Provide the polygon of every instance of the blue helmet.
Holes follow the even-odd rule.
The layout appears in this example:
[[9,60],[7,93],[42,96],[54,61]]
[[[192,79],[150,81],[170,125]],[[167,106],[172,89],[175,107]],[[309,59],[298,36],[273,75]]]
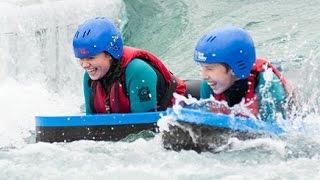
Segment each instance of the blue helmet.
[[209,64],[216,63],[224,63],[228,65],[234,72],[236,77],[240,79],[244,79],[248,77],[255,61],[256,57],[255,49],[253,41],[247,31],[241,28],[233,26],[229,26],[227,27],[219,28],[204,34],[198,42],[195,48],[194,57],[194,61],[201,63]]
[[99,18],[90,19],[88,20],[78,27],[78,29],[73,39],[73,46],[75,57],[82,59],[94,56],[102,52],[106,52],[112,56],[115,60],[120,60],[123,52],[123,43],[122,38],[120,33],[116,27],[111,21],[104,17],[97,17]]

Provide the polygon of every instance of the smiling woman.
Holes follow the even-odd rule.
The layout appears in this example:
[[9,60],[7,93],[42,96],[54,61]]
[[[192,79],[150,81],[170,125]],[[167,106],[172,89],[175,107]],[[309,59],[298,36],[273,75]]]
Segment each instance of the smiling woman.
[[119,31],[113,23],[108,19],[104,17],[97,17],[99,18],[90,19],[80,25],[74,37],[73,42],[74,53],[76,57],[80,59],[80,64],[86,71],[84,78],[84,89],[86,109],[86,113],[117,113],[142,112],[162,110],[168,107],[172,106],[174,100],[173,96],[173,92],[184,94],[186,90],[186,86],[183,81],[173,76],[159,58],[147,51],[130,47],[124,47],[121,35]]
[[80,59],[79,62],[82,68],[85,69],[88,74],[89,75],[91,80],[97,80],[102,78],[109,70],[113,61],[112,57],[106,53],[105,54],[104,52],[97,55],[91,57]]

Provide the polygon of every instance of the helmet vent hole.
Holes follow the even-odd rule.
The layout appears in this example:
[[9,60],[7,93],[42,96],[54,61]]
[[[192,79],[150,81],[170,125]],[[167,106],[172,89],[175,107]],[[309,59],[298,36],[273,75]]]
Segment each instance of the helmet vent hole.
[[84,38],[87,32],[88,31],[84,31],[84,34],[83,32],[82,38]]
[[85,34],[88,36],[91,30],[90,28],[89,31]]
[[78,30],[75,35],[75,38],[78,38],[79,32]]
[[215,36],[210,36],[207,40],[207,42],[211,42],[210,43],[217,37]]
[[246,68],[246,64],[242,61],[237,61],[237,64],[240,70],[244,70]]

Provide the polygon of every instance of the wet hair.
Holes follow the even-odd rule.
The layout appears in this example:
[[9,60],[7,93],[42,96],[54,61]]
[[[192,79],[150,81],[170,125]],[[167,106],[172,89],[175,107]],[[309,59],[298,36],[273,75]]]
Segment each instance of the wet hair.
[[110,68],[104,77],[99,80],[102,84],[107,94],[109,94],[109,93],[111,89],[112,84],[117,81],[121,82],[121,76],[124,72],[124,68],[121,67],[121,65],[120,61],[115,59],[110,55],[107,52],[106,55],[108,55],[112,58],[112,62]]
[[227,73],[228,72],[231,70],[232,70],[228,64],[224,63],[218,63],[225,67]]
[[[113,58],[112,56],[105,52],[105,54],[111,57],[112,59],[111,65],[108,71],[101,79],[97,80],[98,81],[101,83],[107,95],[108,93],[109,95],[111,88],[112,84],[117,81],[118,81],[121,83],[123,83],[121,77],[124,72],[124,68],[121,67],[121,65],[120,61]],[[88,83],[89,85],[90,86],[94,84],[96,82],[90,79]],[[95,89],[92,90],[95,91]]]
[[229,107],[231,107],[241,102],[242,98],[246,96],[246,93],[248,89],[248,79],[240,79],[236,81],[235,82],[233,85],[223,92],[225,99],[227,102]]

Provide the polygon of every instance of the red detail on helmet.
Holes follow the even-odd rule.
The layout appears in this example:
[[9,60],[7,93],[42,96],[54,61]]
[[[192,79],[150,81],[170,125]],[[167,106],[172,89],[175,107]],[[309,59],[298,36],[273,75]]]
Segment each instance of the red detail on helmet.
[[80,49],[79,52],[80,50],[80,54],[84,55],[89,53],[90,52],[86,49]]

